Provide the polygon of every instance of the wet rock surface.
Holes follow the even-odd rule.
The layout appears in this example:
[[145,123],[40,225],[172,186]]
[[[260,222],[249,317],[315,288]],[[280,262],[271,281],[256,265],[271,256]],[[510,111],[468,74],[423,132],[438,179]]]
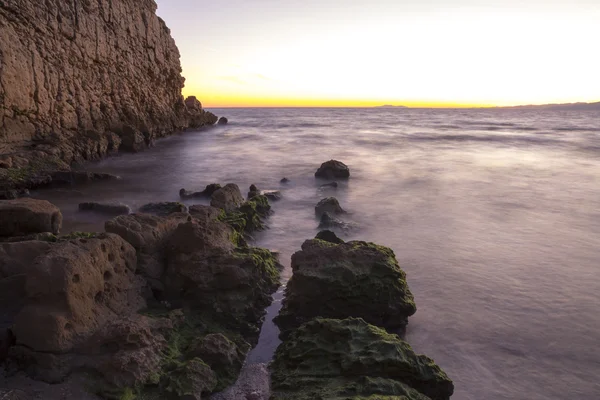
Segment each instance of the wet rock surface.
[[290,336],[277,350],[272,366],[272,400],[349,399],[395,399],[418,400],[448,400],[454,391],[453,383],[441,369],[428,357],[415,354],[408,343],[380,328],[367,324],[364,320],[352,318],[341,320],[320,318],[309,322],[292,332]]

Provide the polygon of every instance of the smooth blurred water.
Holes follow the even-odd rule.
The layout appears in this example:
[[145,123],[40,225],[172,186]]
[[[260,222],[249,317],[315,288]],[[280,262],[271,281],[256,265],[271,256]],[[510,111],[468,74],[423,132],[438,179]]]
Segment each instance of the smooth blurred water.
[[[275,213],[269,220],[270,229],[256,236],[256,245],[281,251],[287,279],[291,254],[318,231],[313,207],[321,197],[334,195],[351,214],[347,218],[362,227],[344,239],[363,239],[392,247],[405,271],[419,311],[410,320],[407,339],[417,351],[433,357],[456,383],[455,400],[527,399],[531,400],[600,399],[600,115],[596,112],[554,112],[512,110],[310,109],[228,109],[211,111],[229,117],[230,125],[171,137],[144,153],[114,157],[90,166],[91,170],[115,173],[123,177],[122,181],[34,193],[59,205],[65,217],[64,230],[101,230],[104,219],[77,212],[79,201],[122,201],[136,208],[150,201],[178,200],[179,188],[201,190],[208,182],[237,183],[245,193],[251,182],[263,189],[281,189],[285,199],[273,204]],[[313,174],[321,163],[334,157],[350,165],[352,177],[336,190],[320,190]],[[251,354],[250,361],[266,361],[277,343],[274,328],[267,322],[259,347]],[[269,319],[280,305],[277,301],[270,309]],[[292,180],[289,185],[279,185],[283,176]]]

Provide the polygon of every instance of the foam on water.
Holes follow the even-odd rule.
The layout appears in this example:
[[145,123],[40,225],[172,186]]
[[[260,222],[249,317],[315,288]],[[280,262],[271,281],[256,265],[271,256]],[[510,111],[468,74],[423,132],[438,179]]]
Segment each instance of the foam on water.
[[[229,118],[231,125],[170,137],[146,152],[116,157],[92,165],[90,169],[122,175],[122,181],[99,183],[72,191],[65,189],[35,193],[55,203],[63,210],[66,230],[102,230],[103,219],[76,212],[79,201],[121,201],[135,208],[152,201],[177,200],[180,187],[198,191],[211,182],[235,182],[245,191],[252,182],[264,189],[281,189],[285,199],[275,203],[269,230],[258,235],[256,245],[279,250],[287,267],[283,277],[290,277],[289,259],[305,240],[318,232],[313,208],[320,198],[334,194],[360,228],[344,239],[364,239],[392,247],[405,270],[419,310],[410,320],[407,338],[416,350],[434,358],[456,383],[455,400],[516,400],[600,399],[600,210],[600,117],[593,111],[580,112],[513,110],[313,109],[233,109],[213,111]],[[313,175],[320,163],[335,157],[351,166],[352,178],[335,189],[320,189]],[[267,320],[259,347],[253,351],[250,361],[265,362],[277,344],[275,328]],[[280,306],[281,291],[270,311],[269,320]],[[284,175],[292,181],[288,186],[278,184]]]

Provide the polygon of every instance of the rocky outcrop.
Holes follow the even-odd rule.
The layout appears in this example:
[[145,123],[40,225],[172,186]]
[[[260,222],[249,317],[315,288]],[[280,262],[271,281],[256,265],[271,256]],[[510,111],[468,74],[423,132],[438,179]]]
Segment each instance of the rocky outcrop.
[[4,200],[0,201],[0,237],[5,236],[18,236],[46,232],[50,232],[58,234],[62,225],[62,215],[59,209],[52,204],[44,200],[40,200],[25,198],[16,200]]
[[65,168],[73,162],[100,158],[119,150],[136,151],[151,145],[155,139],[183,129],[215,124],[218,117],[203,110],[195,98],[184,102],[181,92],[184,82],[181,72],[180,55],[168,28],[156,14],[155,0],[95,0],[78,2],[22,0],[8,0],[0,3],[0,140],[0,180],[5,185],[33,185],[44,172]]
[[211,206],[217,208],[223,209],[224,211],[229,212],[234,210],[244,203],[244,199],[239,188],[236,184],[231,183],[226,185],[222,188],[216,191],[212,194],[211,201]]
[[331,179],[338,178],[342,179],[349,178],[350,172],[348,166],[341,162],[336,160],[331,160],[322,164],[319,168],[315,173],[315,177],[327,179]]
[[[275,254],[265,249],[248,247],[240,238],[242,233],[228,223],[225,212],[208,206],[193,206],[189,213],[175,213],[159,216],[142,213],[116,217],[106,223],[107,233],[76,233],[46,242],[32,240],[14,243],[0,243],[0,361],[10,373],[24,374],[37,381],[59,384],[76,379],[78,388],[91,388],[103,399],[146,398],[200,399],[213,392],[222,390],[235,382],[246,354],[257,341],[265,310],[272,300],[271,294],[279,287],[279,266]],[[10,375],[4,378],[10,387],[20,387]]]
[[360,317],[372,324],[396,331],[403,329],[407,325],[408,317],[417,312],[413,297],[408,287],[405,273],[399,266],[391,249],[371,243],[354,241],[338,244],[318,239],[305,241],[301,250],[292,256],[293,275],[286,288],[286,294],[280,314],[274,320],[281,329],[283,336],[290,330],[316,317],[337,318]]
[[329,197],[321,200],[319,202],[315,207],[315,213],[317,217],[321,217],[325,212],[332,214],[342,214],[346,212],[340,205],[338,200],[334,197]]
[[295,330],[285,342],[278,348],[273,362],[270,367],[272,371],[272,400],[352,399],[448,400],[453,393],[454,389],[453,383],[433,360],[425,356],[415,354],[410,345],[395,335],[368,324],[364,320],[351,318],[343,320],[327,319],[316,319]]

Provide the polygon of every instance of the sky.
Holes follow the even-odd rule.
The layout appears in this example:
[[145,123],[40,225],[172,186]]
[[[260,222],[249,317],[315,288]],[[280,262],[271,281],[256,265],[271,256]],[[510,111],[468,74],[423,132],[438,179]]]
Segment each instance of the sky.
[[196,95],[206,107],[287,106],[373,106],[386,104],[413,106],[495,106],[593,101],[600,101],[600,0],[223,0],[157,0],[159,14],[171,29],[180,51],[186,84],[184,95]]

